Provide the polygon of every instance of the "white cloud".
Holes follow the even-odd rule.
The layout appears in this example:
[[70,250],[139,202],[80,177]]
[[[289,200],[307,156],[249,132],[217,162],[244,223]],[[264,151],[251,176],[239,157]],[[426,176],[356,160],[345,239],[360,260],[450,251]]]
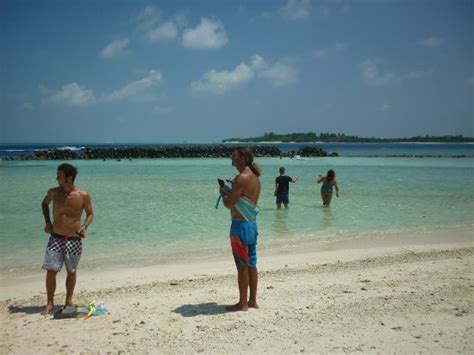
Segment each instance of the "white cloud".
[[264,68],[266,64],[264,58],[257,54],[251,57],[251,66],[254,71],[258,71]]
[[100,55],[101,57],[106,59],[115,57],[125,52],[129,42],[128,38],[124,38],[122,39],[114,40],[109,44],[101,50]]
[[161,83],[162,81],[162,75],[159,71],[151,70],[146,77],[128,84],[122,88],[112,92],[103,95],[103,99],[107,101],[118,101],[134,97],[139,94],[144,92],[149,89]]
[[287,64],[283,63],[277,63],[272,66],[264,70],[261,75],[265,78],[269,80],[273,85],[279,87],[286,86],[290,86],[298,81],[298,75],[296,70],[291,66]]
[[382,106],[381,110],[384,112],[386,112],[390,110],[392,106],[390,104],[384,103]]
[[[75,81],[66,85],[61,88],[62,89],[49,95],[49,100],[54,103],[60,104],[64,104],[72,106],[88,106],[96,103],[96,99],[94,95],[92,90],[88,90],[79,86]],[[47,91],[47,89],[43,89],[43,93]]]
[[341,42],[336,42],[335,44],[330,47],[323,48],[317,49],[312,51],[312,55],[315,59],[319,59],[332,53],[346,50],[351,46],[347,43]]
[[438,47],[442,45],[444,41],[444,39],[439,37],[428,37],[430,38],[423,39],[418,41],[417,44],[424,47],[434,48]]
[[427,77],[431,77],[433,73],[433,71],[431,68],[430,70],[422,71],[416,71],[410,72],[407,76],[408,79],[421,79]]
[[153,29],[156,24],[162,22],[162,18],[161,11],[158,7],[154,6],[146,6],[139,11],[138,15],[134,18],[134,22],[138,22],[137,29],[140,31],[147,32]]
[[143,38],[151,42],[159,42],[170,41],[178,38],[180,29],[181,29],[188,23],[184,12],[178,13],[171,18],[165,19],[160,8],[153,6],[147,6],[142,8],[134,20],[137,24],[136,29],[140,32],[142,32]]
[[138,21],[140,21],[152,18],[160,18],[161,14],[161,10],[156,6],[150,5],[141,9],[136,17]]
[[[274,19],[278,17],[290,22],[301,22],[309,20],[311,18],[317,19],[326,18],[332,15],[341,15],[346,16],[352,12],[352,6],[348,4],[345,6],[344,1],[338,0],[287,0],[283,6],[262,12],[258,15],[251,18],[249,22],[253,23],[261,19],[266,20]],[[269,1],[269,3],[275,3],[275,1]]]
[[374,86],[383,86],[393,84],[400,82],[400,78],[397,76],[389,72],[381,72],[379,68],[380,60],[365,60],[360,66],[362,73],[363,78],[365,82],[369,85]]
[[336,42],[334,46],[334,48],[336,51],[340,51],[345,50],[349,48],[349,44],[340,42]]
[[188,20],[186,15],[187,11],[183,11],[174,15],[172,19],[173,23],[179,28],[182,28],[188,25]]
[[327,55],[329,51],[329,49],[327,48],[323,48],[321,49],[313,50],[312,53],[313,57],[317,59],[322,58],[322,57]]
[[175,39],[178,35],[178,29],[175,23],[171,21],[168,21],[155,28],[148,31],[145,35],[147,39],[153,42],[165,41],[169,41]]
[[194,49],[212,49],[221,47],[227,44],[228,42],[227,34],[223,25],[220,21],[207,18],[201,18],[200,24],[195,28],[188,28],[183,31],[182,40],[183,46]]
[[239,63],[232,71],[220,71],[212,70],[204,74],[202,80],[191,84],[191,90],[196,93],[207,92],[217,94],[223,94],[229,91],[240,87],[252,80],[254,77],[254,73],[251,67],[248,66],[243,63]]
[[311,4],[309,0],[288,0],[287,4],[280,8],[280,12],[284,18],[290,21],[297,21],[306,20],[310,16],[311,10]]
[[276,17],[276,13],[271,11],[264,11],[262,13],[252,17],[249,19],[249,23],[255,23],[262,19],[263,20],[268,21]]
[[25,102],[24,104],[23,102],[22,109],[30,111],[34,110],[34,106],[33,104],[29,102]]
[[156,106],[152,109],[152,113],[159,114],[168,114],[174,111],[174,108],[172,107],[167,106],[161,107],[163,106]]
[[346,5],[342,7],[341,11],[343,14],[347,14],[351,12],[352,8],[352,6],[350,5]]
[[249,65],[242,63],[238,65],[231,71],[226,70],[222,71],[211,70],[205,73],[201,80],[191,83],[191,91],[194,93],[201,93],[224,94],[228,92],[242,87],[256,78],[262,78],[267,80],[275,86],[279,87],[291,85],[298,81],[297,71],[289,64],[282,62],[278,62],[272,65],[267,64],[265,60],[259,55],[253,55]]
[[39,87],[41,94],[47,97],[49,101],[58,104],[63,104],[73,106],[87,106],[101,102],[108,101],[119,101],[131,98],[133,98],[139,101],[148,101],[155,100],[156,96],[152,95],[148,90],[162,82],[162,76],[160,72],[153,70],[151,70],[146,77],[128,84],[122,88],[108,93],[104,93],[99,97],[96,98],[92,90],[88,90],[79,86],[77,83],[73,82],[66,85],[56,92],[50,90],[43,85]]
[[41,94],[46,96],[50,94],[51,92],[47,87],[46,85],[42,84],[41,83],[38,87],[39,90]]

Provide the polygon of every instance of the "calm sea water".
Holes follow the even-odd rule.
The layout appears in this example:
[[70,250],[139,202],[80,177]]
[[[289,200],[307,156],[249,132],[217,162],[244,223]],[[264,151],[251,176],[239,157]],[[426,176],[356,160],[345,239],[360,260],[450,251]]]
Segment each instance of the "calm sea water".
[[[334,158],[309,158],[305,160],[262,158],[257,161],[262,168],[262,192],[260,201],[259,228],[259,243],[262,250],[278,246],[294,246],[309,240],[332,240],[404,230],[423,230],[459,226],[472,226],[474,219],[474,158],[408,158],[368,157],[380,154],[380,150],[391,148],[356,147],[357,153]],[[228,243],[229,213],[224,207],[214,208],[218,193],[216,177],[231,178],[237,173],[228,159],[154,159],[126,161],[73,161],[80,171],[75,184],[91,193],[95,212],[95,220],[84,243],[83,267],[91,268],[115,265],[141,265],[185,261],[200,258],[209,260],[224,253],[230,253]],[[3,161],[0,165],[0,225],[0,271],[38,269],[41,265],[47,236],[43,231],[44,224],[40,204],[49,187],[56,186],[55,175],[58,161],[32,161],[10,162]],[[274,180],[281,165],[286,166],[288,175],[298,176],[300,181],[290,186],[290,210],[276,211],[273,194]],[[335,169],[340,188],[340,199],[334,196],[331,208],[323,210],[316,178],[319,174],[323,174],[330,168]],[[395,147],[406,154],[418,155],[416,149],[404,145]],[[469,145],[461,145],[463,150],[472,156],[473,148]],[[437,146],[424,155],[437,155],[441,148]],[[331,151],[342,152],[336,145]],[[359,154],[364,148],[369,153]]]

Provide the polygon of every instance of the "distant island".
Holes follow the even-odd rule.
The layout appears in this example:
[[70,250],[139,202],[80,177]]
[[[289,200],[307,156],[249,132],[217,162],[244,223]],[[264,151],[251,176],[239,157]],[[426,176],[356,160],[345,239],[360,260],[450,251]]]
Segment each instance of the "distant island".
[[405,142],[446,143],[469,143],[474,142],[474,137],[465,137],[461,135],[445,136],[432,136],[428,135],[422,136],[418,136],[407,138],[386,138],[364,137],[353,136],[340,133],[322,133],[318,134],[314,132],[301,133],[277,134],[270,132],[263,135],[264,136],[245,138],[231,138],[222,140],[223,143],[230,142],[281,142],[286,143],[290,142],[303,143],[315,142],[334,143],[392,143]]

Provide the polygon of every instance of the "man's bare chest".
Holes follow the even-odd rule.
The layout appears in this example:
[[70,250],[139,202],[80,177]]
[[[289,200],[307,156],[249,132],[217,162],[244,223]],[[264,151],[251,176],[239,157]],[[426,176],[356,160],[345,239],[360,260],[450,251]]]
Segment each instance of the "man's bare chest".
[[79,193],[71,194],[69,195],[59,194],[53,198],[53,209],[55,214],[77,215],[81,213],[84,207],[84,203],[82,198]]

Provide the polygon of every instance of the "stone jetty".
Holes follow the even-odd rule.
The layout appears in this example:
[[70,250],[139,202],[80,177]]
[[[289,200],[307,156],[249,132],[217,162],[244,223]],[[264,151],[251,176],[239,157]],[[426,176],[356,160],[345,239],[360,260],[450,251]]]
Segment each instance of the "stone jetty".
[[[293,155],[298,155],[304,157],[319,157],[334,156],[338,156],[338,154],[334,152],[332,153],[328,153],[322,149],[318,147],[308,146],[303,146]],[[291,157],[291,153],[290,151],[290,155]]]
[[[199,145],[190,145],[188,146],[158,146],[148,147],[144,146],[126,147],[95,148],[87,147],[81,150],[54,149],[48,150],[37,151],[30,155],[17,156],[4,158],[4,160],[94,160],[104,160],[159,158],[225,158],[230,157],[236,146],[222,145],[205,146]],[[329,154],[320,148],[312,147],[303,147],[296,152],[292,152],[282,153],[278,147],[269,145],[256,145],[251,147],[257,157],[290,157],[297,155],[308,157],[312,157],[337,156],[337,153]]]

